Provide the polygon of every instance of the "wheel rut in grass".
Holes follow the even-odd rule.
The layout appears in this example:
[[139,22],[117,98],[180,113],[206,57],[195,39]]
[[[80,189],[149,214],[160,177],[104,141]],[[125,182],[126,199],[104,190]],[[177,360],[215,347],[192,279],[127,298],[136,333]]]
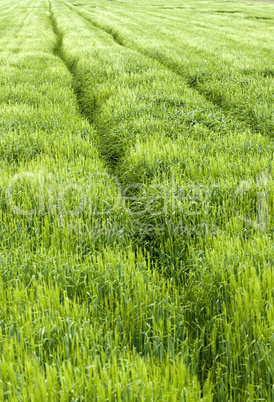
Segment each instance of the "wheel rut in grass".
[[52,24],[52,28],[54,33],[56,37],[56,43],[53,49],[53,54],[61,59],[62,61],[66,66],[69,69],[67,64],[61,55],[61,49],[63,40],[63,36],[62,35],[59,31],[57,27],[56,22],[52,13],[52,5],[50,0],[48,1],[49,5],[49,9],[50,17],[49,17]]
[[[65,53],[63,44],[64,36],[58,26],[57,20],[52,9],[52,5],[51,0],[48,0],[50,17],[53,31],[56,37],[56,43],[53,49],[53,54],[61,59],[61,60],[69,72],[72,79],[72,88],[76,98],[80,114],[95,130],[97,140],[95,145],[101,157],[104,161],[108,173],[114,175],[120,160],[120,157],[113,154],[106,146],[100,137],[102,129],[96,120],[95,115],[101,107],[101,103],[97,101],[95,96],[91,96],[88,100],[88,102],[85,101],[85,86],[86,82],[84,77],[79,74],[79,70],[76,59],[68,57]],[[92,22],[85,21],[88,25],[93,26]],[[103,130],[106,130],[105,126]],[[75,12],[74,8],[72,11]]]
[[[100,109],[100,104],[94,107],[92,98],[88,105],[83,105],[84,91],[84,84],[79,77],[76,62],[73,58],[69,60],[64,53],[63,45],[64,37],[58,26],[57,20],[52,9],[52,4],[50,0],[48,1],[50,17],[53,31],[56,37],[56,43],[52,51],[54,55],[60,59],[70,73],[72,81],[72,88],[76,98],[80,114],[94,128],[97,135],[97,140],[95,145],[105,163],[107,173],[113,177],[116,167],[119,163],[118,159],[113,159],[111,155],[108,155],[108,150],[107,148],[102,151],[102,146],[99,146],[100,140],[100,131],[101,129],[96,122],[93,117],[96,110]],[[140,229],[139,231],[140,223],[137,218],[132,218],[132,222],[130,222],[130,231],[137,253],[137,248],[145,249],[145,245],[143,241],[140,241]],[[129,203],[124,196],[127,208],[130,208]],[[128,231],[128,227],[123,228],[123,230]],[[123,190],[121,187],[120,190],[123,195]],[[119,185],[122,186],[122,185],[119,181]]]
[[61,59],[61,60],[66,67],[70,74],[72,78],[72,85],[73,91],[76,97],[77,102],[80,114],[82,115],[82,117],[88,121],[90,125],[94,126],[93,121],[93,114],[95,107],[90,107],[87,109],[83,104],[81,100],[83,94],[82,87],[82,83],[77,80],[77,77],[75,63],[76,62],[67,60],[62,51],[63,41],[63,34],[59,29],[53,12],[52,11],[52,4],[50,0],[48,0],[49,6],[50,19],[52,24],[52,28],[54,33],[56,37],[56,43],[53,49],[53,54]]

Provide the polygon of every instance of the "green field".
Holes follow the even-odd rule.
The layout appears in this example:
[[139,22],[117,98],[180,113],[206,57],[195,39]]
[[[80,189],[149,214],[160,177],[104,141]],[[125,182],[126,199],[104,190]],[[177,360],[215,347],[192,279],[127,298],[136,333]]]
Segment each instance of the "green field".
[[0,0],[0,287],[0,401],[274,401],[274,172],[274,4],[229,1],[161,0],[80,0]]

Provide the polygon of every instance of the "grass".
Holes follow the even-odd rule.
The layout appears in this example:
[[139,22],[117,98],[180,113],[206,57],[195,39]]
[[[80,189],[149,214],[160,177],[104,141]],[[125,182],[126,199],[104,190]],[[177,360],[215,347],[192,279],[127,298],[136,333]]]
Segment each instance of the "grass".
[[123,3],[103,1],[70,2],[38,0],[14,1],[0,3],[1,92],[0,185],[0,299],[0,400],[123,401],[208,401],[225,400],[234,401],[273,400],[273,187],[272,172],[273,148],[272,5],[222,2]]

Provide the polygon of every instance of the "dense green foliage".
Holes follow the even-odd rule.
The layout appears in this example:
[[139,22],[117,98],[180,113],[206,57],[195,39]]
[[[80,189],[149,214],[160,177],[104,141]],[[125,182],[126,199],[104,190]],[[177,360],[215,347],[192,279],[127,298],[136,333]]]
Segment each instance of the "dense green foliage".
[[274,263],[273,231],[274,183],[272,178],[274,109],[273,30],[273,5],[255,3],[172,1],[128,2],[84,0],[80,3],[57,0],[0,0],[0,28],[1,126],[0,147],[0,298],[0,400],[123,401],[236,401],[273,400],[274,362]]

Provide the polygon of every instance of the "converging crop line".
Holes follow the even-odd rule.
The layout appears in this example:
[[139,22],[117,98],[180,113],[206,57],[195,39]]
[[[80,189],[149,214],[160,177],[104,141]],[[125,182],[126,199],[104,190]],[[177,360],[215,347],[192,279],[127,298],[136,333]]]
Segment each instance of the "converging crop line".
[[[61,59],[61,60],[66,67],[70,74],[72,78],[72,85],[73,91],[75,95],[80,113],[83,118],[87,120],[90,125],[94,128],[97,135],[100,128],[94,123],[94,114],[98,107],[95,101],[90,103],[89,103],[88,107],[82,103],[83,89],[82,82],[78,80],[77,73],[76,68],[77,70],[76,61],[74,60],[68,60],[64,53],[62,48],[63,44],[64,36],[58,27],[57,21],[52,10],[52,4],[51,0],[48,0],[49,4],[50,19],[52,24],[53,31],[56,36],[56,43],[53,49],[53,54]],[[99,148],[98,150],[99,152],[108,166],[109,170],[112,172],[114,169],[114,165],[116,165],[116,162],[110,164],[109,158],[107,158],[105,154],[103,156]]]
[[63,41],[63,37],[62,33],[58,30],[57,24],[52,11],[52,4],[50,0],[48,0],[49,6],[50,19],[52,24],[52,28],[54,33],[56,37],[56,43],[53,49],[53,54],[58,57],[60,58],[70,72],[70,69],[64,58],[62,57],[61,50],[62,45]]
[[54,33],[56,37],[56,43],[53,49],[53,51],[54,55],[60,58],[66,66],[68,69],[68,67],[64,59],[62,58],[60,50],[61,50],[63,40],[63,36],[62,35],[59,31],[57,27],[57,25],[52,12],[52,5],[50,0],[48,0],[49,6],[50,19],[52,24],[52,28]]
[[77,86],[77,80],[74,63],[67,60],[62,51],[63,41],[64,38],[62,32],[59,30],[56,19],[52,10],[52,4],[51,0],[48,0],[49,6],[50,19],[52,24],[52,28],[54,33],[56,37],[56,43],[53,49],[53,54],[61,59],[61,60],[66,67],[70,74],[72,78],[72,85],[73,91],[75,95],[80,113],[84,119],[86,119],[89,123],[91,125],[95,128],[93,122],[93,115],[94,109],[89,108],[89,112],[87,113],[81,102],[82,89],[80,84]]

